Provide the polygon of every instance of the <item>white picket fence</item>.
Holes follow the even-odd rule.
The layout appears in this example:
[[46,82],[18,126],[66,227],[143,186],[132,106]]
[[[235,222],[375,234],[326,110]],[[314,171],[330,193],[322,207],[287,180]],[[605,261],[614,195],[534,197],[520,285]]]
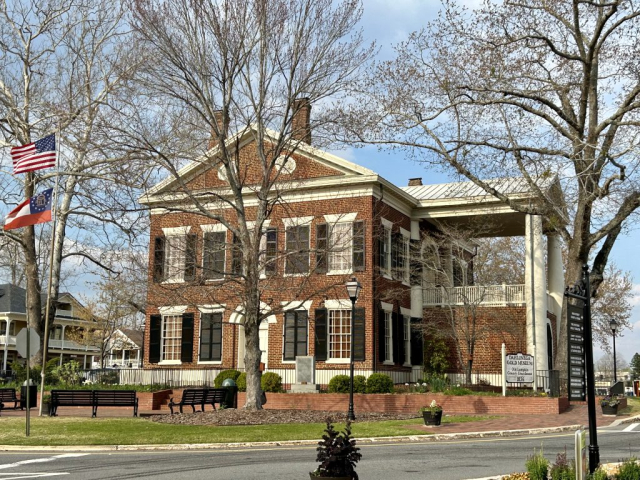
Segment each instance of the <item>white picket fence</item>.
[[522,283],[521,285],[501,285],[479,286],[446,287],[442,286],[438,287],[423,287],[423,306],[473,305],[502,306],[509,304],[519,305],[525,303],[525,287]]

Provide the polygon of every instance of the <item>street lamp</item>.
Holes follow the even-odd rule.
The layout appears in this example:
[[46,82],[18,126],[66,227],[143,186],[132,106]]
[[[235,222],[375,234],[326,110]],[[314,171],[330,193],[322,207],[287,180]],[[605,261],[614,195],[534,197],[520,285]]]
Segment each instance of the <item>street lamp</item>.
[[616,357],[616,346],[615,341],[617,328],[619,327],[619,323],[614,319],[612,318],[609,323],[609,325],[611,329],[613,337],[613,361],[614,381],[614,385],[617,381],[617,372],[616,368],[617,366]]
[[347,419],[351,421],[355,420],[353,400],[354,380],[354,327],[355,305],[362,287],[355,277],[352,277],[352,279],[346,283],[347,292],[352,304],[350,327],[350,391],[348,412]]

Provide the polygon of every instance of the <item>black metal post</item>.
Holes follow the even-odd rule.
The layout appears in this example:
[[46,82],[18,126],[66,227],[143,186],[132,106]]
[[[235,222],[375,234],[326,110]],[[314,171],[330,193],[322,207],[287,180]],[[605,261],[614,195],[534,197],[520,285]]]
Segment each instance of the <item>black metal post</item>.
[[347,418],[350,421],[354,421],[355,419],[353,398],[354,388],[354,325],[355,307],[356,299],[351,297],[352,307],[350,325],[350,387],[349,404]]
[[613,334],[613,360],[614,364],[613,367],[614,379],[613,383],[615,384],[617,381],[617,371],[616,350],[616,343],[615,338],[616,340],[616,333],[614,329]]
[[589,269],[587,263],[583,267],[583,278],[585,293],[584,311],[585,333],[585,356],[587,380],[587,400],[589,424],[589,468],[591,474],[597,469],[600,462],[599,451],[597,440],[596,413],[595,406],[595,383],[593,353],[593,342],[591,312],[591,299]]

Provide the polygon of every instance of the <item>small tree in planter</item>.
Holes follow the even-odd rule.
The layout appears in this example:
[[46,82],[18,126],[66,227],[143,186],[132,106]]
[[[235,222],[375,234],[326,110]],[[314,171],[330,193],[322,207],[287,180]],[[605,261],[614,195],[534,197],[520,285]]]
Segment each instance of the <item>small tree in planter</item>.
[[442,417],[443,410],[441,405],[437,404],[436,400],[432,400],[431,405],[420,408],[420,413],[422,413],[425,425],[440,425]]
[[310,473],[310,478],[313,479],[318,477],[351,480],[358,480],[358,476],[355,470],[356,463],[360,460],[362,456],[359,452],[360,449],[356,447],[356,441],[351,438],[351,423],[347,422],[344,432],[340,433],[334,429],[330,419],[327,419],[327,425],[322,440],[318,444],[316,461],[320,463],[315,471]]

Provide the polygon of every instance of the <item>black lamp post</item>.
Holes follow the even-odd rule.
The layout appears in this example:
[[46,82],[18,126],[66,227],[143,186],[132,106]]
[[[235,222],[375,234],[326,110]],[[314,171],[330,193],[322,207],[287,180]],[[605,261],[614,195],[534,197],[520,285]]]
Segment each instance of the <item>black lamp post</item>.
[[355,305],[362,287],[355,277],[352,277],[352,279],[346,283],[346,287],[348,295],[352,303],[350,326],[350,391],[348,412],[347,419],[351,421],[355,420],[353,399],[354,381],[354,327]]
[[619,324],[615,319],[611,319],[609,324],[612,332],[613,340],[613,367],[614,379],[613,383],[615,384],[617,381],[617,372],[616,349],[616,345],[615,341],[617,328],[618,328]]

